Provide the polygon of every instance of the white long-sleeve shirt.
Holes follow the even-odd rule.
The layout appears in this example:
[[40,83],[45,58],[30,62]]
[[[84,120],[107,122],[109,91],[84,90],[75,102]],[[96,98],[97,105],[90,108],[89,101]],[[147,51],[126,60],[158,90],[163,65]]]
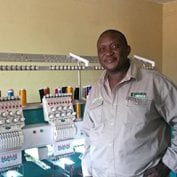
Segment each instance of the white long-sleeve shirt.
[[[97,83],[92,89],[87,100],[84,116],[82,133],[83,132],[85,136],[85,152],[82,161],[82,167],[84,176],[103,177],[141,177],[146,170],[158,164],[161,159],[170,169],[177,172],[177,87],[157,71],[144,69],[137,67],[132,61],[130,67],[124,79],[111,91],[108,81],[107,76],[105,71]],[[173,141],[171,141],[171,125],[174,130],[174,136]]]

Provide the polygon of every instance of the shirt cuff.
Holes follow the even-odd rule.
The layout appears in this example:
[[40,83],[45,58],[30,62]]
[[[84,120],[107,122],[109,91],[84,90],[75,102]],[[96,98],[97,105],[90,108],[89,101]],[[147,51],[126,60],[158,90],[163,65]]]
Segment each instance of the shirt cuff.
[[166,152],[162,159],[162,162],[174,172],[177,173],[177,154],[169,147]]

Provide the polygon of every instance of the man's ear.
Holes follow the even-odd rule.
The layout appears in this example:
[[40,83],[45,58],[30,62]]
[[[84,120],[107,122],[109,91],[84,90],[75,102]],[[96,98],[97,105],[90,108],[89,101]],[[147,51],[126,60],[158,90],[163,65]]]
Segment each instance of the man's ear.
[[127,57],[129,55],[131,51],[131,48],[128,44],[127,49]]

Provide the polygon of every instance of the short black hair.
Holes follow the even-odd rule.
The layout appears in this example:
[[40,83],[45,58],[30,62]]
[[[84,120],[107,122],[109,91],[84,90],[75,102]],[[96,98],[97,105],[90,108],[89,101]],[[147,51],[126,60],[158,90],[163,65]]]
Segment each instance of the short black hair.
[[97,44],[97,46],[101,38],[105,36],[105,35],[109,35],[115,37],[119,40],[122,41],[120,42],[126,46],[128,46],[128,43],[126,38],[124,34],[121,32],[117,30],[113,29],[109,29],[107,30],[106,30],[102,33],[101,34],[98,39]]

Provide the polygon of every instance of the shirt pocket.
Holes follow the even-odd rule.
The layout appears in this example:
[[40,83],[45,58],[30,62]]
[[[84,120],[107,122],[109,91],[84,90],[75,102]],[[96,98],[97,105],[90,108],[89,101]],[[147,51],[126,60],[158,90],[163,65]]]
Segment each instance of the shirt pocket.
[[127,124],[128,123],[132,123],[136,124],[143,123],[147,122],[150,114],[150,111],[152,100],[137,98],[132,97],[128,97],[126,100],[126,115],[127,115],[125,120]]
[[90,106],[90,110],[89,111],[91,119],[93,123],[93,127],[91,128],[95,129],[100,126],[100,123],[101,125],[103,121],[102,120],[102,116],[103,110],[102,112],[103,108],[103,100],[99,100],[95,102]]
[[90,140],[93,142],[98,142],[102,136],[102,134],[104,131],[104,124],[102,115],[103,113],[103,102],[104,101],[100,100],[96,102],[90,106],[90,110],[89,111],[90,117],[92,121],[93,125],[91,129],[90,136]]

